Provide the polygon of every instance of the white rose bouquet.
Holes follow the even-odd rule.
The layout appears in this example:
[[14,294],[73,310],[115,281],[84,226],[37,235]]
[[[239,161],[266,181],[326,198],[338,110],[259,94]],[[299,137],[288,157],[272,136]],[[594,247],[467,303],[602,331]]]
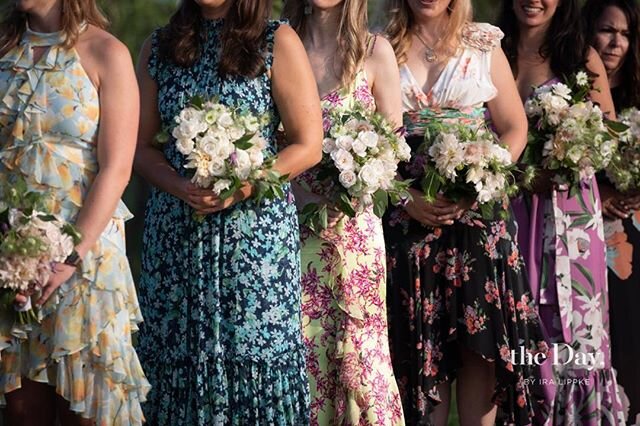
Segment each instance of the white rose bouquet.
[[620,135],[618,150],[614,155],[612,160],[606,170],[607,175],[618,191],[623,192],[640,190],[640,111],[635,108],[630,108],[622,112],[618,117],[621,123],[628,126],[628,130]]
[[526,165],[555,171],[560,182],[565,182],[571,185],[571,191],[577,191],[579,180],[592,178],[597,172],[604,169],[610,162],[616,150],[618,134],[627,127],[606,119],[599,107],[586,98],[592,86],[586,72],[579,72],[565,83],[558,83],[539,89],[533,97],[526,102],[525,109],[530,122],[529,140],[521,161]]
[[437,194],[441,193],[453,201],[468,198],[475,200],[482,217],[486,219],[493,219],[496,203],[506,202],[517,190],[514,174],[516,168],[512,161],[510,151],[499,143],[494,133],[484,126],[476,127],[442,121],[435,121],[426,128],[425,141],[418,150],[426,158],[424,175],[421,185],[426,201],[431,202],[435,201]]
[[[48,281],[53,272],[54,263],[63,262],[72,252],[76,244],[80,242],[80,234],[72,225],[45,211],[44,206],[45,195],[28,191],[26,182],[19,180],[9,188],[5,189],[0,205],[0,293],[2,297],[2,308],[6,309],[13,305],[17,293],[22,293],[26,295],[37,294]],[[39,320],[29,301],[24,308],[15,309],[18,322],[24,325]]]
[[[328,118],[331,125],[325,133],[323,144],[323,158],[319,166],[321,170],[317,177],[322,180],[328,182],[327,186],[336,189],[330,200],[338,209],[349,217],[353,217],[359,212],[371,207],[376,215],[381,218],[390,202],[397,203],[409,197],[408,189],[410,182],[397,179],[398,163],[410,159],[411,149],[404,139],[382,115],[369,111],[362,107],[345,110],[338,108],[333,110]],[[315,204],[308,204],[301,214],[301,221],[313,227],[327,228],[327,217],[326,206],[321,207]]]
[[[194,97],[189,106],[183,109],[175,119],[176,124],[171,133],[174,138],[177,150],[186,157],[185,168],[194,170],[192,182],[202,188],[210,188],[214,194],[223,199],[229,198],[246,183],[253,184],[255,197],[259,203],[262,198],[271,199],[284,196],[282,185],[287,181],[287,176],[282,176],[272,168],[276,157],[265,158],[266,140],[260,135],[260,130],[269,120],[268,115],[258,117],[245,111],[231,108],[214,100],[205,102],[201,97]],[[165,134],[163,142],[168,140]]]

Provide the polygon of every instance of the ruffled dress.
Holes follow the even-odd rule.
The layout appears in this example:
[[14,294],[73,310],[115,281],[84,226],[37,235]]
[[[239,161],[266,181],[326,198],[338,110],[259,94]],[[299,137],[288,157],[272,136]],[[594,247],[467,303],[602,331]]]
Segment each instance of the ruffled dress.
[[[40,310],[41,324],[22,328],[13,323],[13,314],[8,311],[0,312],[0,398],[4,404],[4,395],[21,387],[22,378],[55,386],[56,392],[70,402],[70,409],[84,417],[94,419],[97,425],[141,425],[144,421],[141,406],[150,387],[132,344],[131,336],[142,320],[135,289],[125,252],[124,222],[132,216],[121,201],[100,238],[86,255],[78,272],[58,289]],[[60,33],[37,33],[27,29],[20,43],[0,59],[0,181],[9,182],[17,177],[25,179],[30,189],[49,193],[49,210],[70,222],[75,220],[97,172],[97,137],[100,114],[98,93],[82,66],[76,50],[63,48],[64,36]],[[34,64],[33,50],[36,46],[46,48],[44,55]]]

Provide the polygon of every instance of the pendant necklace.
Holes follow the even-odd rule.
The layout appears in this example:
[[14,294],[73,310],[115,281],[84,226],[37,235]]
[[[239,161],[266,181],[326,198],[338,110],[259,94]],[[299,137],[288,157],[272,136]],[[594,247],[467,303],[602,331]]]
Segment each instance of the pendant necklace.
[[[435,49],[431,47],[426,43],[418,32],[414,32],[414,33],[418,39],[423,45],[425,49],[424,55],[423,57],[427,62],[432,63],[438,61],[438,55]],[[441,37],[436,41],[436,45],[441,41]]]

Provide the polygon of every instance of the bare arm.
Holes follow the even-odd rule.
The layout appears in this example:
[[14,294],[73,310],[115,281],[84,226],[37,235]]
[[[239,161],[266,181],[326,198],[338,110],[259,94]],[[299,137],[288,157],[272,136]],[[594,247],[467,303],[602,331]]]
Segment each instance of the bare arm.
[[522,102],[520,97],[508,62],[501,48],[497,47],[492,53],[491,76],[493,83],[497,89],[497,96],[487,104],[491,114],[491,118],[500,138],[501,142],[508,146],[514,162],[518,160],[526,145],[527,141],[528,123]]
[[594,103],[597,103],[608,119],[615,120],[615,109],[611,93],[605,68],[603,63],[596,51],[592,48],[590,48],[587,60],[587,68],[596,75],[593,85],[593,91],[589,94]]
[[375,42],[372,54],[365,63],[365,68],[370,79],[369,83],[372,85],[372,93],[376,103],[377,111],[383,115],[396,127],[402,126],[402,108],[400,88],[400,79],[398,67],[393,49],[390,44],[384,37],[378,36]]
[[322,153],[321,149],[323,136],[320,102],[315,80],[304,47],[293,29],[286,25],[282,25],[275,33],[274,58],[271,72],[273,97],[280,113],[285,132],[287,136],[288,145],[279,152],[275,167],[281,174],[287,174],[292,178],[310,168],[321,160]]
[[[138,94],[132,62],[127,48],[113,37],[100,37],[100,42],[91,47],[96,53],[83,64],[95,66],[97,71],[101,116],[97,144],[97,158],[99,170],[84,201],[75,224],[82,235],[82,241],[75,247],[81,258],[94,246],[108,224],[112,220],[113,214],[130,178],[135,146],[139,108]],[[62,264],[55,266],[55,272],[48,282],[38,303],[43,304],[55,290],[73,274],[75,268]]]

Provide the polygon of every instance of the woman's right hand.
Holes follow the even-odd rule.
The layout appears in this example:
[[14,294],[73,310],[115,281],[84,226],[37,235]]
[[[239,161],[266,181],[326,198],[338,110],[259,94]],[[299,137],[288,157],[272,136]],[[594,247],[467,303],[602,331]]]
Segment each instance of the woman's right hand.
[[415,220],[430,227],[438,227],[446,225],[452,225],[455,220],[459,219],[465,210],[459,205],[439,194],[433,203],[429,203],[425,201],[423,193],[414,189],[409,189],[413,199],[405,207],[406,212]]

